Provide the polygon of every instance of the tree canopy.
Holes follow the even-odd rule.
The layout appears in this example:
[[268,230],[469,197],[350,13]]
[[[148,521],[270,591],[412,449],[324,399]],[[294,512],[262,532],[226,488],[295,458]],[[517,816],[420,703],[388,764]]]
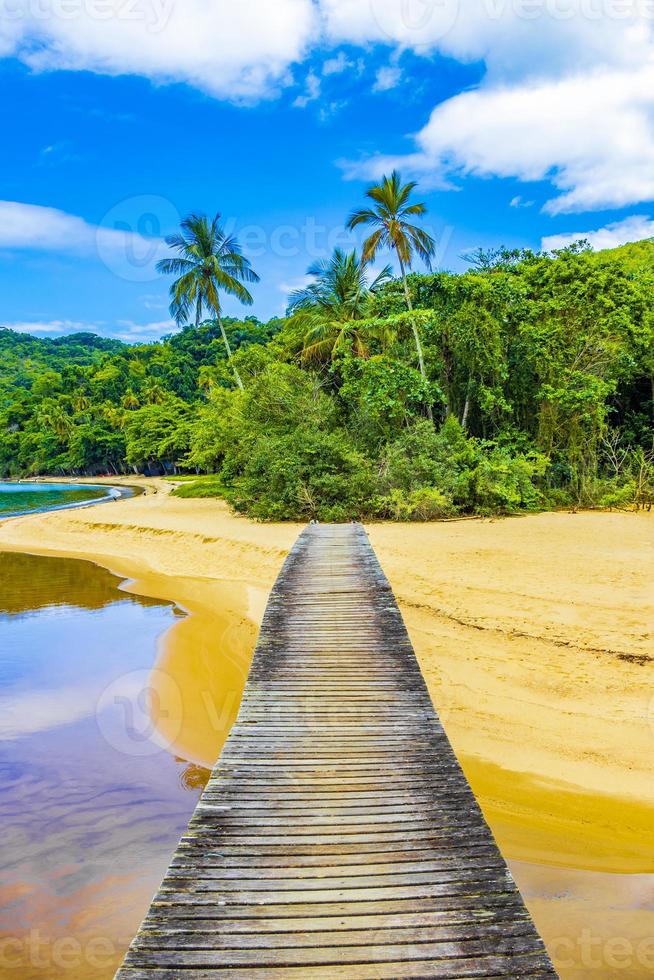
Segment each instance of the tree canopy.
[[[507,513],[553,506],[651,507],[654,500],[654,242],[642,242],[597,254],[582,246],[550,254],[499,250],[478,255],[467,273],[411,273],[403,278],[372,283],[359,256],[341,254],[312,271],[313,285],[293,300],[287,317],[261,324],[255,317],[208,319],[154,344],[129,345],[85,334],[46,341],[0,329],[0,472],[5,478],[38,474],[198,473],[197,485],[184,484],[182,495],[218,493],[242,511],[263,520],[380,518],[424,520],[470,513]],[[415,330],[423,342],[424,376],[416,359]]]

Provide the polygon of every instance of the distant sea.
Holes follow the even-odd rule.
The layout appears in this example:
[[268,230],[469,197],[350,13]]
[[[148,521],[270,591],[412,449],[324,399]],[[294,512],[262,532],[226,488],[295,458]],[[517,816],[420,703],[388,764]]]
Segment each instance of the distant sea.
[[0,518],[49,510],[73,507],[89,502],[110,499],[123,494],[114,488],[97,486],[47,483],[0,483]]

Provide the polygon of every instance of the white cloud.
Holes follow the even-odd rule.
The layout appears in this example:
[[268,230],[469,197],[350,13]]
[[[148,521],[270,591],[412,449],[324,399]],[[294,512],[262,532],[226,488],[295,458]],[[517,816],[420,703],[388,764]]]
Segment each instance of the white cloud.
[[9,201],[0,201],[0,248],[9,249],[31,249],[76,252],[92,249],[95,229],[81,218],[53,208]]
[[305,108],[311,102],[319,98],[321,90],[321,79],[313,72],[309,72],[306,79],[306,85],[305,94],[297,97],[292,104],[298,108]]
[[30,250],[70,254],[99,259],[112,274],[127,281],[146,282],[158,279],[155,266],[159,259],[170,253],[162,237],[150,237],[115,227],[108,221],[107,226],[97,226],[87,222],[82,218],[54,208],[9,201],[0,201],[0,250]]
[[[289,68],[303,61],[311,48],[325,42],[369,45],[371,41],[426,54],[436,51],[463,61],[485,60],[490,75],[500,79],[533,72],[535,64],[542,75],[575,64],[578,69],[604,63],[627,65],[640,61],[646,29],[637,18],[627,19],[611,16],[612,5],[624,12],[624,0],[557,0],[443,0],[439,3],[411,0],[255,0],[101,0],[15,0],[0,19],[0,55],[14,55],[35,70],[87,70],[109,75],[138,74],[159,82],[184,81],[218,97],[238,101],[272,96],[290,80]],[[323,73],[346,70],[348,60],[342,51],[324,63]],[[596,6],[607,9],[606,16],[595,17]]]
[[145,343],[159,339],[163,336],[174,333],[180,329],[174,321],[169,319],[149,323],[139,324],[131,320],[118,320],[116,329],[111,330],[111,335],[128,343]]
[[351,66],[351,62],[347,58],[344,51],[340,51],[337,56],[326,60],[322,67],[322,72],[323,76],[327,76],[341,73]]
[[402,69],[394,66],[385,66],[378,69],[373,87],[373,92],[381,92],[390,90],[394,88],[399,84],[402,77]]
[[594,250],[599,250],[617,247],[626,243],[639,241],[650,238],[654,238],[654,219],[644,215],[635,215],[595,230],[574,232],[544,237],[541,246],[543,250],[547,251],[564,248],[583,239],[588,241]]
[[417,0],[320,0],[327,35],[336,42],[362,44],[375,41],[425,54],[436,52],[467,62],[483,60],[494,79],[532,75],[560,74],[574,64],[578,70],[593,67],[600,63],[626,66],[637,63],[647,43],[652,18],[646,0],[592,0],[443,0],[437,3]]
[[508,205],[513,208],[528,208],[533,206],[535,202],[532,200],[526,200],[520,195],[515,195],[511,200]]
[[59,0],[44,0],[38,5],[29,0],[19,0],[11,15],[0,19],[0,54],[14,54],[34,70],[60,69],[87,70],[110,75],[134,73],[162,82],[185,81],[213,95],[233,100],[259,98],[274,94],[280,84],[285,84],[289,66],[303,57],[307,45],[318,29],[317,12],[311,0],[216,0],[68,0],[64,6]]
[[489,177],[516,177],[523,181],[550,180],[560,193],[545,204],[545,210],[552,214],[623,206],[654,198],[654,57],[650,63],[632,71],[599,71],[558,80],[480,89],[463,93],[439,105],[416,138],[417,152],[398,158],[377,158],[353,169],[355,174],[367,171],[372,176],[395,164],[416,173],[425,173],[445,182],[450,175]]
[[5,323],[4,320],[0,325],[1,326],[19,333],[36,334],[42,333],[63,335],[78,332],[88,332],[99,333],[99,324],[92,324],[69,320],[52,320],[50,321],[21,321]]
[[94,709],[94,692],[81,687],[72,687],[48,691],[26,692],[0,698],[0,741],[12,741],[16,739],[68,725],[93,715]]
[[361,44],[375,40],[423,54],[436,52],[465,61],[483,60],[487,71],[479,87],[440,103],[416,138],[416,151],[397,157],[380,156],[346,166],[346,175],[376,177],[394,165],[430,180],[432,187],[451,188],[454,176],[511,177],[524,181],[549,180],[559,192],[544,208],[553,214],[627,205],[654,198],[654,12],[638,0],[625,4],[618,0],[471,0],[426,4],[421,0],[322,0],[329,34],[335,41]]
[[0,201],[0,248],[12,250],[23,249],[91,254],[96,253],[98,248],[110,252],[123,252],[131,248],[138,252],[165,248],[161,238],[149,238],[140,234],[109,227],[96,226],[75,215],[54,208],[11,201]]
[[118,320],[115,325],[109,324],[105,321],[85,322],[63,319],[41,320],[8,322],[0,321],[0,326],[21,333],[33,335],[50,335],[63,336],[81,332],[98,334],[122,340],[127,343],[146,343],[157,340],[164,336],[178,331],[178,326],[170,319],[141,324],[128,319]]

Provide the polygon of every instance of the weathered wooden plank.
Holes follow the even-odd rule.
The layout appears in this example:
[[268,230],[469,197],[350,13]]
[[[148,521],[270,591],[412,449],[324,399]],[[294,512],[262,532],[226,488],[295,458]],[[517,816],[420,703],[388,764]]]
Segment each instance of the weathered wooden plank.
[[125,968],[120,976],[130,980],[213,980],[217,977],[227,980],[305,980],[398,980],[402,978],[430,978],[437,977],[441,980],[462,980],[466,978],[492,978],[496,980],[529,980],[553,976],[547,961],[540,963],[532,956],[521,957],[499,957],[487,958],[482,962],[461,959],[455,962],[436,964],[432,961],[399,961],[395,963],[335,965],[330,965],[327,972],[324,967],[291,967],[254,969],[251,965],[244,969],[235,968],[215,969],[153,969]]
[[361,526],[310,526],[299,538],[270,597],[239,716],[160,889],[118,975],[121,980],[216,978],[338,978],[443,977],[556,977],[552,965],[437,718],[393,596]]
[[514,907],[498,905],[482,911],[474,909],[407,912],[395,911],[384,914],[373,914],[299,917],[295,916],[247,918],[226,918],[168,917],[163,921],[158,921],[156,916],[148,916],[143,925],[139,937],[151,935],[171,935],[178,932],[188,932],[203,937],[207,934],[233,937],[242,933],[253,934],[260,938],[268,933],[299,933],[305,936],[309,933],[328,931],[331,936],[338,937],[341,932],[349,930],[411,929],[426,927],[452,931],[452,935],[478,935],[477,929],[494,926],[502,928],[506,925],[530,920],[526,908],[520,914]]
[[309,948],[343,946],[371,946],[381,944],[397,945],[408,943],[463,943],[472,939],[494,941],[504,936],[530,936],[531,922],[525,920],[521,923],[500,922],[488,924],[474,923],[457,927],[377,927],[373,929],[354,929],[327,931],[237,934],[228,934],[223,931],[204,931],[200,934],[195,930],[148,933],[142,932],[132,946],[134,951],[161,950],[214,950]]
[[[182,955],[184,964],[190,967],[261,966],[324,965],[326,969],[333,965],[431,959],[438,968],[443,962],[475,957],[483,964],[483,959],[491,959],[489,944],[484,941],[470,941],[456,943],[446,942],[438,943],[382,944],[378,945],[275,949],[245,949],[201,950],[189,949],[173,951],[163,949],[139,950],[133,947],[126,958],[126,963],[136,966],[173,967],[178,965]],[[531,937],[506,936],[492,939],[492,945],[495,956],[514,956],[523,953],[531,953]]]

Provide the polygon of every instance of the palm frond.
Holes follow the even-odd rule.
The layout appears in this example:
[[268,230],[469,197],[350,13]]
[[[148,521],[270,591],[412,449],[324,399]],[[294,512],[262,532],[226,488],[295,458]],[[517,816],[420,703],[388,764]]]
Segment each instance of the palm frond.
[[381,227],[374,232],[365,240],[363,247],[363,258],[366,263],[373,261],[378,251],[387,243],[386,239],[387,235],[385,228]]
[[190,271],[194,267],[194,263],[187,259],[183,258],[171,258],[159,260],[156,265],[156,269],[160,274],[169,275],[176,275],[183,274]]
[[358,225],[377,222],[378,218],[378,214],[375,210],[363,208],[353,211],[350,215],[346,223],[346,227],[350,230],[354,230]]
[[198,323],[205,307],[220,317],[220,290],[235,296],[244,304],[251,305],[253,298],[244,283],[256,283],[260,278],[252,268],[249,260],[243,255],[241,247],[235,236],[227,235],[221,224],[221,216],[217,212],[212,219],[200,213],[191,213],[181,221],[180,232],[166,237],[166,242],[172,250],[180,254],[176,257],[162,259],[157,264],[158,273],[177,277],[170,287],[171,302],[170,307],[171,315],[179,322],[188,321],[193,312]]
[[369,288],[371,293],[375,292],[393,278],[393,270],[390,264],[384,267],[377,275],[370,285]]

